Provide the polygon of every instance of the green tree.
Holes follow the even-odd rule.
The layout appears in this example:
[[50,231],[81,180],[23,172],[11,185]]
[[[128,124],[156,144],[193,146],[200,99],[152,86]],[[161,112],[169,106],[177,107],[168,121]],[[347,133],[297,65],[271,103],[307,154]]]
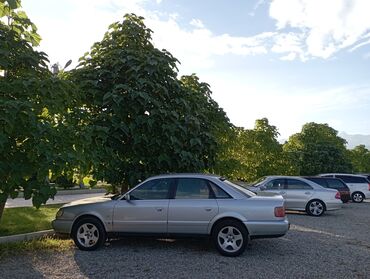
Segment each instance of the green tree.
[[2,1],[0,3],[0,183],[0,219],[7,197],[16,198],[19,192],[23,190],[25,199],[32,199],[33,204],[38,207],[56,194],[56,190],[48,183],[47,179],[51,173],[55,176],[61,175],[70,167],[76,153],[73,149],[74,139],[74,129],[68,125],[71,115],[76,104],[76,99],[69,95],[73,89],[73,85],[56,77],[52,76],[47,67],[48,60],[46,54],[32,49],[39,43],[40,39],[35,25],[28,19],[26,14],[20,8],[20,1],[12,0]]
[[265,118],[256,120],[254,129],[234,128],[226,140],[227,143],[220,158],[216,170],[223,175],[240,180],[253,181],[262,176],[276,174],[282,174],[284,171],[282,167],[284,162],[282,155],[282,147],[277,138],[279,134],[277,128],[274,126],[269,124],[268,119]]
[[291,136],[288,141],[284,146],[284,151],[286,152],[297,167],[300,175],[314,175],[319,173],[334,172],[348,172],[352,169],[345,145],[346,141],[342,138],[338,136],[338,132],[326,124],[320,124],[312,122],[304,125],[301,132]]
[[354,172],[361,173],[370,173],[370,151],[364,146],[366,145],[359,145],[357,146],[351,150],[349,150],[349,156],[350,156],[353,167]]
[[196,76],[188,76],[179,81],[177,77],[176,59],[167,51],[155,48],[151,42],[151,30],[144,25],[143,18],[133,14],[125,15],[123,22],[113,23],[101,42],[95,43],[89,52],[81,58],[79,66],[70,73],[69,79],[76,83],[84,94],[85,109],[89,114],[86,127],[101,134],[92,141],[92,148],[98,150],[93,170],[95,177],[103,179],[122,190],[153,174],[172,172],[184,172],[201,171],[212,166],[217,148],[217,140],[214,135],[217,128],[209,117],[222,113],[210,96],[210,90],[206,84],[200,82]]

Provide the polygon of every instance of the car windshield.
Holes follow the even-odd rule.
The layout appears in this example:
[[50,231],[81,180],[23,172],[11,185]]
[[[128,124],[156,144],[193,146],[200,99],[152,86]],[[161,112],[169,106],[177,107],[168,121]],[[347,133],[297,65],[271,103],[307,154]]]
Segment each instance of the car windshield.
[[242,186],[238,185],[227,180],[224,180],[223,182],[237,190],[239,192],[248,197],[255,196],[256,194]]

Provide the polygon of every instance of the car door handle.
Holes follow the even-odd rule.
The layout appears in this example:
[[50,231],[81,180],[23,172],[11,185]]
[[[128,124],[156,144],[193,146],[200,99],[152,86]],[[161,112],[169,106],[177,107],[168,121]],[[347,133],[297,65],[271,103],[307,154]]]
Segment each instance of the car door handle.
[[205,208],[205,211],[209,211],[208,212],[212,210],[212,208]]
[[280,194],[285,194],[286,192],[285,191],[281,191],[281,192],[278,193]]
[[157,211],[160,212],[164,209],[162,208],[156,208]]
[[310,195],[312,193],[310,192],[305,192],[306,195]]

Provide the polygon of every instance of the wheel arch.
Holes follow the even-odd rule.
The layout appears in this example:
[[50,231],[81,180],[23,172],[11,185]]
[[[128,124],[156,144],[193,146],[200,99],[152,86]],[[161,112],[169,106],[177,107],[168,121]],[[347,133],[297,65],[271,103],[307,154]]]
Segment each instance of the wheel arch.
[[247,231],[247,232],[249,236],[249,232],[248,228],[245,223],[246,219],[245,218],[241,216],[237,216],[237,213],[235,217],[235,215],[230,215],[220,216],[212,221],[213,222],[209,225],[208,232],[209,235],[212,235],[213,233],[214,228],[221,222],[225,221],[226,220],[231,220],[236,221],[243,225]]
[[73,232],[77,223],[81,220],[87,218],[92,218],[97,220],[103,227],[105,231],[106,232],[107,232],[107,228],[105,224],[100,217],[94,214],[90,213],[85,213],[87,214],[82,214],[77,217],[73,222],[70,233],[72,235]]

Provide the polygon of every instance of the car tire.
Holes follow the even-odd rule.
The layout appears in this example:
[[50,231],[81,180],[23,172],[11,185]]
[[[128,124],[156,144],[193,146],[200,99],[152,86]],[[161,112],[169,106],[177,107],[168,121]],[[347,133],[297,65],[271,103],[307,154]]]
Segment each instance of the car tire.
[[362,203],[365,198],[364,194],[360,192],[355,192],[353,193],[352,193],[351,197],[353,202],[358,203]]
[[90,217],[86,217],[77,221],[74,225],[71,234],[75,244],[80,250],[89,251],[95,250],[104,244],[107,238],[104,226],[97,218]]
[[318,217],[323,215],[326,209],[326,207],[324,202],[320,200],[312,200],[308,202],[306,206],[306,212],[308,215]]
[[220,254],[225,255],[223,256],[233,257],[241,255],[244,251],[248,243],[249,238],[248,236],[248,232],[246,228],[241,222],[234,220],[225,220],[216,224],[213,230],[212,236],[213,242]]

